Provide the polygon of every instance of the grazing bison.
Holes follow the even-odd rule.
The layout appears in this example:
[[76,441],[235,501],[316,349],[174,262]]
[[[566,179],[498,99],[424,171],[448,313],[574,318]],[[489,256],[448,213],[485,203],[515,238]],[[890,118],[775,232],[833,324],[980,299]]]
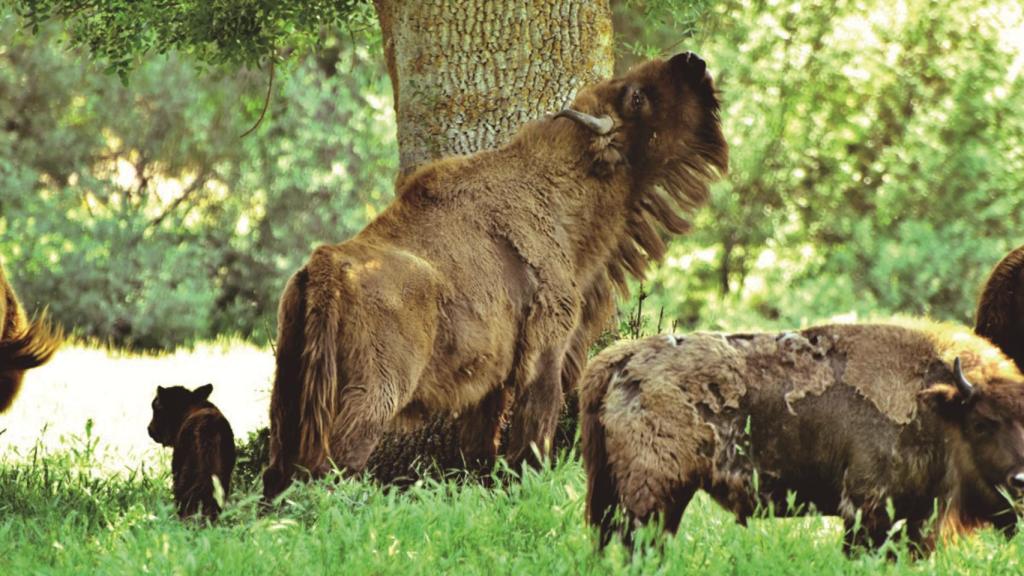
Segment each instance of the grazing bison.
[[306,265],[291,278],[280,300],[276,373],[271,404],[271,461],[264,475],[264,495],[270,499],[285,488],[298,468],[320,475],[333,463],[353,474],[361,471],[384,432],[437,413],[461,414],[460,444],[468,459],[491,459],[496,452],[500,422],[508,404],[513,411],[506,454],[514,464],[529,459],[533,444],[543,453],[549,445],[562,401],[563,387],[574,387],[589,347],[613,315],[615,286],[625,291],[626,274],[641,275],[648,260],[662,258],[665,246],[654,224],[680,234],[689,225],[680,214],[704,202],[709,182],[727,168],[727,146],[720,129],[715,89],[703,61],[691,53],[641,64],[627,74],[583,89],[567,111],[526,125],[501,149],[433,162],[404,179],[392,204],[357,236],[342,244],[317,248]]
[[11,405],[21,386],[25,371],[39,366],[49,361],[62,342],[61,330],[53,328],[44,315],[30,322],[20,304],[12,287],[7,280],[2,266],[0,266],[0,413],[5,412]]
[[187,518],[200,512],[215,521],[222,509],[215,493],[214,476],[223,489],[222,500],[228,497],[236,456],[233,433],[229,423],[217,407],[207,400],[213,388],[210,383],[192,391],[180,386],[166,388],[158,386],[156,398],[152,401],[153,417],[148,427],[149,436],[161,445],[173,447],[172,470],[174,495],[180,518]]
[[1024,371],[1024,245],[1010,253],[996,266],[990,275],[981,296],[976,314],[975,333],[990,340],[999,347]]
[[[744,523],[759,507],[777,515],[801,514],[811,507],[824,514],[841,516],[846,526],[844,550],[881,546],[897,520],[905,521],[906,535],[918,551],[930,551],[935,533],[963,530],[988,522],[1011,535],[1017,518],[1004,494],[1019,496],[1024,488],[1024,376],[1000,350],[964,329],[921,321],[893,325],[833,325],[780,334],[696,334],[684,337],[662,336],[619,344],[593,358],[583,378],[580,398],[583,453],[588,479],[587,519],[600,528],[602,546],[619,527],[629,543],[633,527],[661,515],[666,529],[674,532],[691,497],[701,488]],[[621,506],[624,519],[612,513]]]

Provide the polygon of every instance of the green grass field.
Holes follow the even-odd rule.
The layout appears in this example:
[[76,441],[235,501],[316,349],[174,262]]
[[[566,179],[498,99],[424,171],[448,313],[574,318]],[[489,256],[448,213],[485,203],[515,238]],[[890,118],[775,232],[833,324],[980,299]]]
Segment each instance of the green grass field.
[[583,524],[585,481],[579,461],[568,457],[552,468],[526,474],[522,481],[491,489],[471,482],[421,483],[406,491],[384,490],[368,482],[342,481],[298,486],[288,492],[280,508],[261,514],[256,483],[236,485],[221,522],[212,527],[178,521],[173,511],[169,475],[170,451],[158,448],[146,435],[150,400],[156,385],[215,383],[213,401],[222,407],[240,438],[265,423],[272,358],[268,352],[228,342],[168,356],[136,358],[86,347],[67,347],[50,364],[30,375],[15,408],[0,422],[0,490],[0,574],[530,574],[965,574],[1024,574],[1024,536],[1009,542],[989,529],[941,546],[929,559],[911,563],[897,546],[898,562],[889,562],[874,554],[848,560],[840,552],[841,526],[832,518],[760,519],[743,528],[703,496],[693,502],[677,536],[653,546],[642,545],[632,557],[616,543],[602,555],[594,553],[592,532]]

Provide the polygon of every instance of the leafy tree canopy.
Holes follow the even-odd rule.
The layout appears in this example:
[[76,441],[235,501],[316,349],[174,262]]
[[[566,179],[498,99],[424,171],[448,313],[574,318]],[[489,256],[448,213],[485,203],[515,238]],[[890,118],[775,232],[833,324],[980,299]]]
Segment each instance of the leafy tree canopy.
[[71,47],[86,47],[92,57],[103,61],[110,70],[125,79],[145,56],[176,51],[191,56],[197,63],[231,66],[253,66],[265,61],[274,61],[295,50],[299,51],[322,42],[324,28],[343,27],[367,21],[370,15],[368,0],[8,0],[1,1],[10,5],[21,18],[23,27],[37,33],[44,22],[55,18],[64,24]]

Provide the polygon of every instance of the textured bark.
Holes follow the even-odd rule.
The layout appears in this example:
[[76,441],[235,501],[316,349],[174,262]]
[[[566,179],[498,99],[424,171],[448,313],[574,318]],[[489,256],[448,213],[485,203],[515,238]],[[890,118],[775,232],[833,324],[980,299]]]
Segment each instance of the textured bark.
[[613,66],[611,13],[607,0],[521,0],[510,2],[487,0],[375,0],[384,38],[385,54],[393,88],[397,116],[401,174],[406,174],[422,163],[448,155],[469,154],[503,144],[525,122],[562,108],[583,85],[611,75]]
[[[383,34],[387,66],[392,82],[397,119],[400,160],[399,180],[422,164],[448,155],[469,154],[503,144],[526,122],[565,107],[582,86],[612,75],[613,66],[611,9],[607,0],[519,0],[501,3],[491,0],[374,0]],[[374,452],[367,467],[380,482],[401,484],[419,477],[424,470],[460,470],[485,473],[490,462],[465,462],[459,447],[459,422],[440,415],[414,432],[388,434]],[[569,398],[556,438],[556,446],[571,443],[575,430],[575,398]]]

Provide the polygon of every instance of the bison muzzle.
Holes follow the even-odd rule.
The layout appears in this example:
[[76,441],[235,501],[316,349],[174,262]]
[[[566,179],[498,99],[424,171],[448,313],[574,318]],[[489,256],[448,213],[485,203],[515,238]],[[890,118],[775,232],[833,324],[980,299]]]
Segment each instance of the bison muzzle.
[[781,334],[695,334],[684,337],[662,336],[618,344],[592,360],[583,378],[580,398],[583,453],[588,479],[587,519],[600,528],[602,546],[620,529],[629,543],[633,528],[660,516],[666,529],[674,533],[691,498],[699,488],[735,514],[741,524],[758,511],[780,516],[811,512],[841,516],[846,526],[844,550],[881,547],[901,519],[914,552],[930,551],[936,535],[992,524],[1011,535],[1017,526],[1013,503],[1024,491],[1024,376],[1000,350],[964,329],[922,321],[907,321],[891,325],[834,325]]
[[589,347],[613,316],[615,287],[625,292],[627,274],[642,275],[648,261],[662,258],[666,247],[655,226],[680,234],[689,226],[682,214],[705,201],[709,183],[727,168],[727,147],[720,129],[715,89],[702,59],[688,53],[642,64],[626,74],[583,89],[568,111],[527,124],[503,147],[469,156],[445,159],[425,166],[401,182],[392,205],[355,237],[341,244],[319,247],[288,284],[279,304],[277,367],[271,402],[271,461],[264,475],[264,497],[279,495],[299,469],[320,476],[333,464],[350,473],[360,473],[384,433],[434,414],[459,414],[461,447],[467,460],[495,458],[503,414],[512,408],[506,455],[514,464],[531,459],[535,446],[543,456],[549,447],[565,389],[574,388]]

